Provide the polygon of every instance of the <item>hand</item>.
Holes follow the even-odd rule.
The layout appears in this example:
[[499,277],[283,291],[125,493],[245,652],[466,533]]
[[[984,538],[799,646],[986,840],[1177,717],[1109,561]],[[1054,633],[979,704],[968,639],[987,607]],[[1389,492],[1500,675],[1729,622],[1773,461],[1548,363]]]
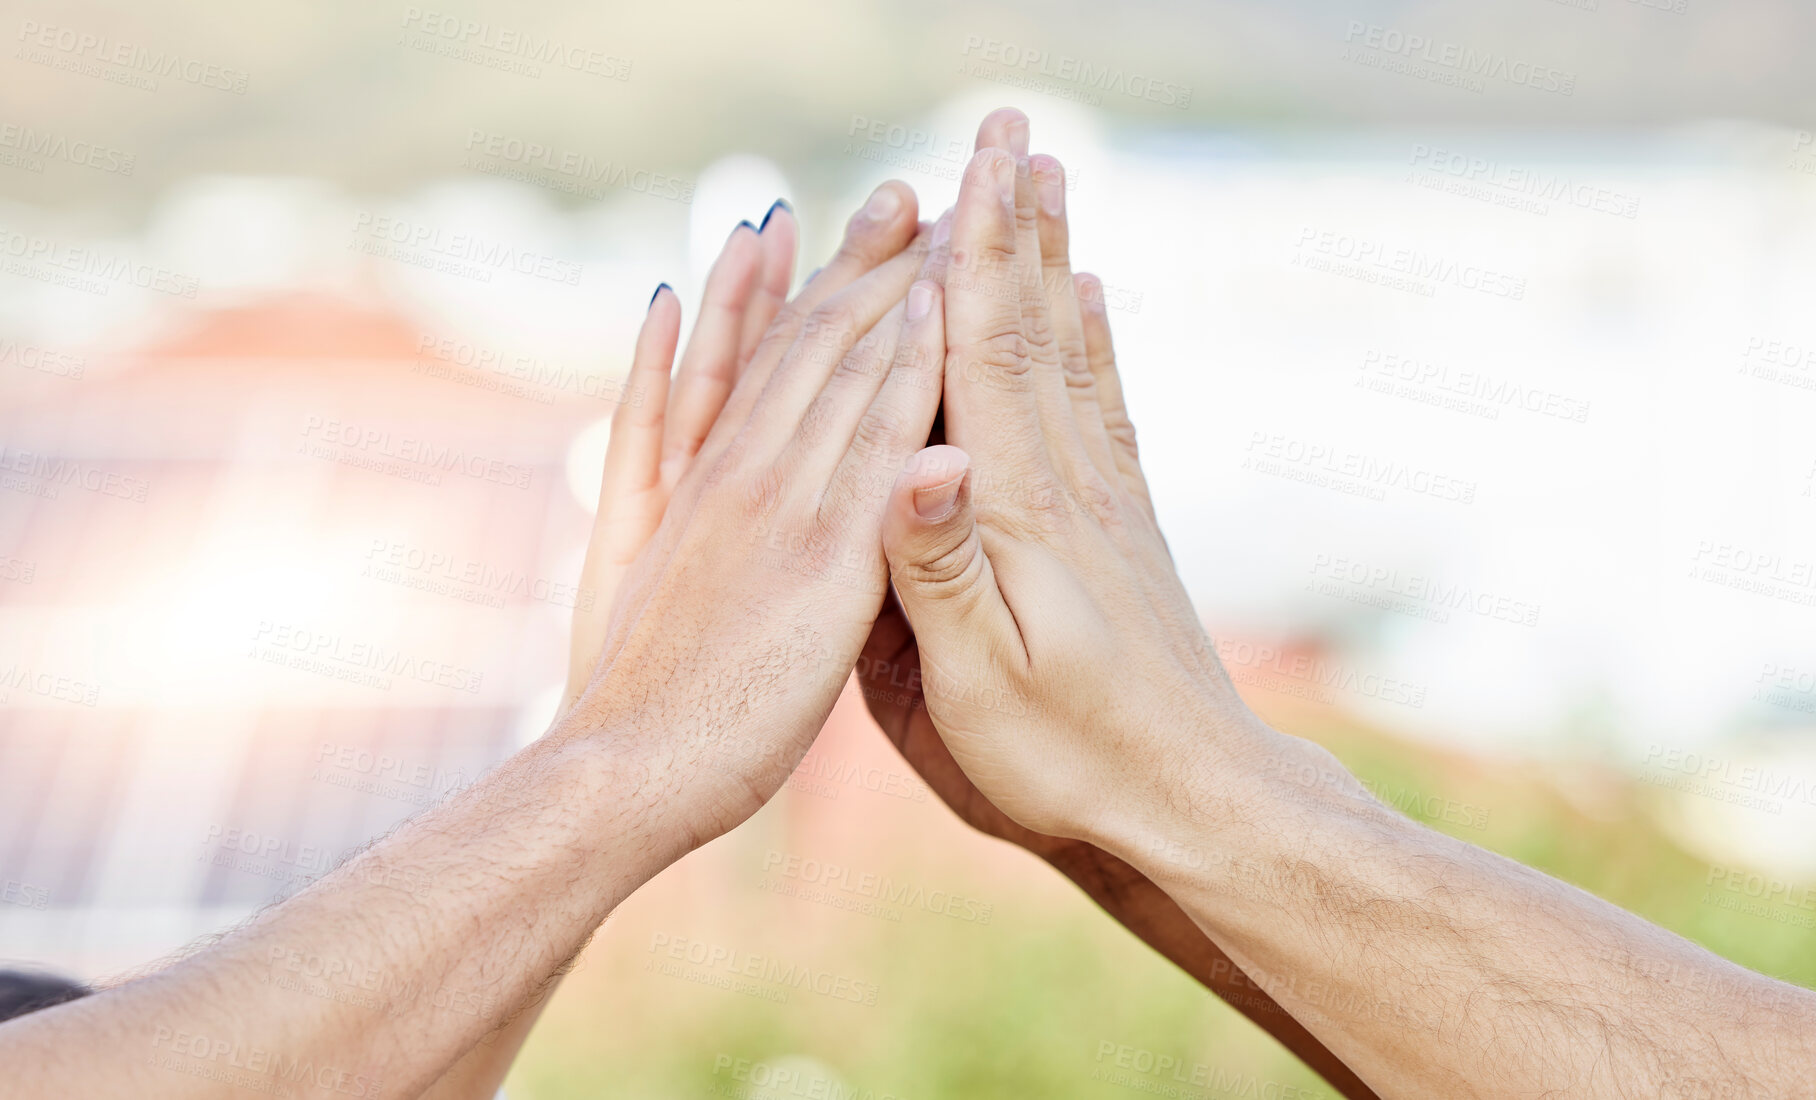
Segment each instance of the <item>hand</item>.
[[665,282],[654,293],[636,343],[625,398],[614,412],[595,520],[582,571],[571,639],[569,671],[560,713],[565,714],[579,698],[598,667],[617,595],[627,570],[655,534],[679,480],[688,469],[763,334],[788,296],[799,230],[791,210],[778,199],[759,229],[745,222],[734,229],[707,277],[701,309],[671,391],[670,379],[682,317],[679,302]]
[[741,822],[780,787],[820,729],[881,606],[887,574],[880,546],[882,511],[896,470],[927,435],[938,407],[944,340],[939,286],[916,278],[929,261],[928,233],[918,233],[912,190],[886,183],[850,222],[842,250],[775,319],[701,445],[694,465],[677,478],[656,534],[630,567],[604,641],[598,671],[558,729],[563,737],[608,736],[642,771],[649,812],[692,846]]
[[[979,831],[1023,847],[1061,871],[1116,920],[1269,1033],[1351,1100],[1367,1100],[1375,1094],[1221,950],[1155,882],[1124,860],[1091,843],[1035,831],[1014,821],[980,792],[948,751],[926,707],[919,646],[897,599],[886,600],[857,665],[857,682],[873,717],[904,758],[958,816]],[[1079,308],[1055,311],[1055,342],[1075,374],[1091,373],[1092,385],[1073,388],[1072,412],[1082,432],[1102,426],[1129,463],[1141,507],[1151,512],[1134,453],[1133,433],[1123,409],[1108,325],[1099,311],[1087,326]],[[1063,167],[1051,156],[1029,158],[1038,201],[1038,233],[1043,259],[1043,285],[1056,297],[1101,299],[1101,286],[1089,276],[1071,276]],[[978,148],[1009,148],[1011,127],[1027,125],[1019,113],[1002,111],[987,117],[977,136]]]
[[[1058,162],[1029,162],[1026,121],[1013,113],[985,121],[1001,127],[1000,146],[982,148],[966,170],[954,219],[946,286],[945,445],[918,454],[898,478],[883,527],[892,580],[917,642],[927,711],[951,756],[988,802],[1034,834],[1091,841],[1142,834],[1139,822],[1165,801],[1181,766],[1215,767],[1220,754],[1242,754],[1264,727],[1243,706],[1217,662],[1174,569],[1154,517],[1115,370],[1100,282],[1069,273]],[[1188,714],[1219,734],[1208,743],[1178,744],[1168,736]]]

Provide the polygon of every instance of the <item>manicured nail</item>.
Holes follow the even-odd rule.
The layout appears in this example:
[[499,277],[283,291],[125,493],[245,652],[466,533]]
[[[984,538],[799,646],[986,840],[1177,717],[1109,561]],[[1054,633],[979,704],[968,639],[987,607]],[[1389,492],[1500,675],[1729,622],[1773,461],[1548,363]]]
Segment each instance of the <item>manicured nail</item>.
[[742,229],[749,229],[754,233],[758,232],[757,226],[747,219],[743,219],[734,227],[733,234]]
[[1038,199],[1043,212],[1052,217],[1061,216],[1064,212],[1064,181],[1063,170],[1057,161],[1051,158],[1037,158],[1034,168]]
[[906,318],[910,321],[917,321],[929,314],[933,301],[933,292],[931,286],[925,282],[918,282],[911,287],[906,302]]
[[938,522],[947,518],[955,508],[964,476],[962,472],[958,476],[943,484],[914,491],[914,504],[917,515],[923,520],[929,522]]
[[813,280],[823,269],[817,266],[813,271],[808,274],[803,284],[811,283]]
[[759,233],[764,231],[772,218],[779,209],[793,214],[792,207],[783,198],[777,198],[768,210],[758,228]]
[[661,282],[658,286],[652,296],[646,310],[654,305],[656,298],[660,295],[663,290],[668,289],[672,292],[672,287],[665,282]]
[[863,209],[864,216],[870,221],[880,223],[890,221],[901,208],[901,198],[891,186],[883,185],[875,191]]
[[1029,122],[1024,115],[1007,124],[1007,131],[1010,152],[1019,158],[1027,156],[1030,147]]

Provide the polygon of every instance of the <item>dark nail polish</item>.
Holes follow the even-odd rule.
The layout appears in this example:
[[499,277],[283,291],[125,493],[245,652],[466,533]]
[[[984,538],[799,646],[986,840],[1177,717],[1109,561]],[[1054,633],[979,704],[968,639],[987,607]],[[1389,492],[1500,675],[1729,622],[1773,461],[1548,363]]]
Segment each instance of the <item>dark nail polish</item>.
[[650,300],[649,306],[646,306],[646,310],[653,305],[656,299],[664,289],[669,289],[672,293],[672,287],[667,282],[663,282],[658,285]]
[[754,233],[758,232],[757,227],[747,219],[744,219],[739,222],[737,227],[734,228],[734,233],[739,229],[749,228]]
[[792,207],[785,199],[777,198],[766,213],[758,229],[759,234],[765,230],[771,219],[779,208],[793,214]]

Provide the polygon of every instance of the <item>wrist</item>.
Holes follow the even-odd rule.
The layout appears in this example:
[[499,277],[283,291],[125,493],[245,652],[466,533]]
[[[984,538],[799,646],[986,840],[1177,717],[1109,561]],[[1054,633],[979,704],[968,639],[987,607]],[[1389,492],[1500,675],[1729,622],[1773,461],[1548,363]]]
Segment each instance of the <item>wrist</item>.
[[1170,892],[1177,886],[1252,894],[1248,887],[1269,879],[1268,865],[1295,858],[1327,831],[1333,821],[1389,814],[1322,746],[1273,730],[1245,710],[1233,715],[1219,709],[1199,710],[1181,724],[1164,767],[1153,769],[1125,795],[1112,799],[1115,807],[1092,840]]

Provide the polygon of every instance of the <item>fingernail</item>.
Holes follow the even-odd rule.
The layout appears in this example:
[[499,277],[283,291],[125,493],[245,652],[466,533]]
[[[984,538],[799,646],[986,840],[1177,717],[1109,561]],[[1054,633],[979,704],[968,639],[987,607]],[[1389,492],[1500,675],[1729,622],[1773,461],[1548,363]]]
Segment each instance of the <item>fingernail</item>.
[[764,231],[772,218],[778,210],[783,210],[792,214],[792,208],[783,198],[777,198],[768,210],[758,228],[759,233]]
[[1063,171],[1056,162],[1049,163],[1043,162],[1036,176],[1038,198],[1043,211],[1050,216],[1057,217],[1064,213],[1064,194]]
[[1010,152],[1017,157],[1024,157],[1028,154],[1030,146],[1029,123],[1024,116],[1009,123],[1007,129]]
[[929,313],[933,300],[933,293],[931,287],[924,283],[917,283],[911,288],[906,301],[906,318],[910,321],[918,321]]
[[804,281],[803,285],[811,283],[816,276],[821,272],[822,268],[817,267],[810,272]]
[[958,476],[943,484],[918,490],[914,494],[914,504],[917,515],[924,521],[937,522],[946,519],[954,510],[964,477],[963,472]]
[[661,282],[658,286],[652,296],[646,310],[651,307],[664,289],[668,289],[672,291],[672,287],[665,282]]
[[742,219],[731,233],[735,234],[738,230],[748,228],[754,233],[758,232],[757,227],[747,219]]
[[934,226],[930,241],[930,248],[937,249],[947,244],[951,237],[952,215],[948,213],[941,216]]
[[866,218],[874,222],[887,222],[901,209],[901,197],[890,187],[886,185],[877,189],[866,204],[863,211]]
[[997,157],[995,165],[996,181],[998,185],[1000,194],[1004,201],[1012,206],[1014,202],[1016,163],[1015,158],[1005,157]]

